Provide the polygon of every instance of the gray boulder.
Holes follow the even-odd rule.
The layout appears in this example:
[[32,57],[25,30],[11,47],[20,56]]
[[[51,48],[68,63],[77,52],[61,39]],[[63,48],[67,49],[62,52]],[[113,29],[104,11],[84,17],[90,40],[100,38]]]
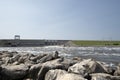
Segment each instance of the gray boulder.
[[60,63],[63,61],[60,57],[59,59],[57,59],[45,62],[46,63],[41,63],[31,66],[30,71],[29,70],[30,77],[31,79],[40,80],[44,80],[45,75],[49,70],[54,69],[64,69],[64,65]]
[[70,67],[69,66],[68,72],[79,74],[85,77],[87,75],[91,73],[106,73],[107,71],[106,66],[105,68],[102,64],[91,59],[87,59],[82,61],[78,63],[77,63]]
[[66,73],[68,74],[65,74],[57,78],[56,80],[88,80],[86,79],[81,76],[77,74],[70,73]]
[[120,76],[113,76],[109,74],[103,73],[96,73],[89,75],[91,76],[91,80],[120,80]]
[[[65,74],[66,74],[68,73],[64,70],[56,69],[54,70],[49,70],[46,74],[45,76],[45,80],[55,80],[61,76]],[[63,79],[62,78],[62,80],[63,80]]]
[[15,55],[11,58],[6,61],[6,64],[11,64],[17,61],[18,61],[21,56],[20,54],[17,54]]
[[39,60],[37,60],[38,63],[42,63],[52,60],[59,58],[58,53],[59,52],[56,52],[52,54],[49,54],[43,57]]
[[45,75],[49,70],[54,69],[65,69],[63,64],[60,63],[63,61],[61,58],[53,60],[43,63],[41,68],[38,74],[38,80],[44,80]]
[[43,57],[47,55],[48,54],[38,54],[40,55],[35,55],[30,57],[30,60],[34,62],[38,62],[36,61],[39,60]]
[[53,70],[50,70],[46,73],[45,80],[88,80],[79,75],[71,73],[69,73],[63,70],[57,69]]
[[60,63],[63,64],[65,66],[65,70],[68,70],[69,67],[72,66],[77,63],[81,62],[81,60],[76,60],[63,58],[63,62]]
[[34,80],[38,79],[37,78],[38,73],[40,70],[42,66],[42,64],[40,63],[38,64],[36,64],[30,67],[29,73],[29,77]]
[[[2,67],[1,75],[7,78],[9,78],[9,80],[14,80],[23,79],[28,73],[29,68],[23,64],[19,64],[21,65],[16,65],[6,66]],[[4,80],[4,79],[3,78],[3,80]]]

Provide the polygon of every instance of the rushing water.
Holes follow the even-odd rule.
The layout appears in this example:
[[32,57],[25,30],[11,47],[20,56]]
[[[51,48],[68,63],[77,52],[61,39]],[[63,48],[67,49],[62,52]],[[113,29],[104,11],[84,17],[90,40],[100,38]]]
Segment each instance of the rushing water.
[[47,46],[45,47],[0,47],[0,51],[16,51],[22,53],[30,53],[37,54],[48,53],[52,53],[56,51],[57,51],[61,54],[60,55],[68,58],[75,57],[90,58],[92,58],[99,61],[103,61],[104,62],[117,64],[120,63],[120,47],[70,47],[54,46]]

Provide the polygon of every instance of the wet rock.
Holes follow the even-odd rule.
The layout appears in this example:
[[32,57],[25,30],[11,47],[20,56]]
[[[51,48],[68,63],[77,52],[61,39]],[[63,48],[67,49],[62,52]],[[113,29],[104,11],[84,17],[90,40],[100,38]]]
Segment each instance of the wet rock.
[[[9,79],[10,80],[17,80],[15,79],[19,80],[17,79],[22,79],[27,75],[29,68],[23,64],[18,65],[6,66],[2,67],[1,75]],[[3,80],[4,80],[4,79],[3,78]]]
[[68,72],[70,72],[82,75],[83,76],[85,76],[91,73],[106,73],[107,71],[106,72],[107,69],[102,65],[98,62],[95,61],[91,59],[86,59],[88,60],[84,60],[80,62],[73,65],[74,66],[69,67]]

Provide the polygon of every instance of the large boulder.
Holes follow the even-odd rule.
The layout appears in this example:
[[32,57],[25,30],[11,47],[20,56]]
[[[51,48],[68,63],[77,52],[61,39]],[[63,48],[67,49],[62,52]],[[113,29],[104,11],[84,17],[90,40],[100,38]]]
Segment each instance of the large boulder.
[[[74,64],[78,63],[82,61],[83,60],[79,58],[77,59],[73,58],[75,59],[70,59],[62,58],[64,59],[63,62],[60,63],[64,65],[66,70],[68,70],[69,67],[74,65]],[[79,59],[79,60],[78,61],[78,59]]]
[[6,61],[6,64],[11,64],[17,61],[18,61],[21,56],[21,54],[17,54],[15,55]]
[[65,74],[57,78],[56,80],[88,80],[86,79],[81,76],[77,74],[70,73],[66,73],[68,74]]
[[88,80],[79,75],[71,73],[69,73],[63,70],[57,69],[53,70],[50,70],[46,73],[45,80]]
[[[5,78],[9,78],[6,80],[10,79],[8,80],[14,80],[23,79],[28,73],[29,68],[25,65],[23,64],[18,65],[4,66],[2,67],[1,74],[3,77],[3,78],[7,77]],[[5,79],[3,79],[3,80],[4,80]]]
[[82,61],[78,63],[77,63],[70,67],[69,66],[68,72],[79,74],[85,77],[87,75],[91,73],[106,73],[107,71],[106,66],[105,68],[102,64],[91,59],[87,59]]
[[54,52],[56,53],[48,54],[40,59],[41,60],[37,60],[38,63],[42,63],[52,60],[59,58],[58,54],[60,54],[58,52]]
[[38,64],[36,64],[30,67],[29,73],[29,77],[34,80],[38,79],[37,78],[38,73],[40,70],[42,66],[42,64],[40,63]]
[[[66,74],[68,73],[64,70],[56,69],[54,70],[49,70],[46,74],[45,76],[45,80],[55,80],[61,76],[65,74]],[[63,79],[62,78],[62,80],[63,80]]]
[[36,61],[39,60],[43,57],[48,55],[46,54],[38,54],[40,55],[35,55],[30,57],[30,60],[34,62],[38,62]]
[[64,69],[64,65],[60,63],[63,61],[60,57],[59,59],[57,59],[45,62],[46,63],[41,63],[31,66],[30,70],[30,74],[29,72],[31,78],[33,79],[44,80],[45,75],[49,70],[54,69]]
[[64,60],[62,58],[58,58],[60,59],[57,59],[43,63],[41,68],[38,74],[38,80],[44,80],[45,75],[49,70],[54,69],[65,69],[64,65],[60,63]]
[[120,76],[113,76],[109,74],[103,73],[92,73],[94,74],[90,74],[91,78],[91,80],[120,80]]
[[31,54],[23,54],[25,55],[20,55],[22,56],[18,59],[17,63],[20,64],[22,63],[26,65],[31,66],[37,63],[29,59],[35,55]]
[[29,58],[32,56],[29,54],[25,54],[21,55],[21,56],[18,60],[19,63],[24,63],[29,60]]

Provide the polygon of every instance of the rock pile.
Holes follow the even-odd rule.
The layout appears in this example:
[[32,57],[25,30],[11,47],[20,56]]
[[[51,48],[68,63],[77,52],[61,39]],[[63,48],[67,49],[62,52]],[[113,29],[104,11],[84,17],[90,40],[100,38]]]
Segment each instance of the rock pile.
[[36,54],[38,55],[32,54],[21,54],[17,52],[0,51],[0,80],[120,80],[120,63],[115,70],[115,68],[105,66],[102,62],[96,61],[92,59],[83,59],[75,57],[76,58],[71,59],[67,59],[59,56],[58,52],[57,52],[50,54]]

